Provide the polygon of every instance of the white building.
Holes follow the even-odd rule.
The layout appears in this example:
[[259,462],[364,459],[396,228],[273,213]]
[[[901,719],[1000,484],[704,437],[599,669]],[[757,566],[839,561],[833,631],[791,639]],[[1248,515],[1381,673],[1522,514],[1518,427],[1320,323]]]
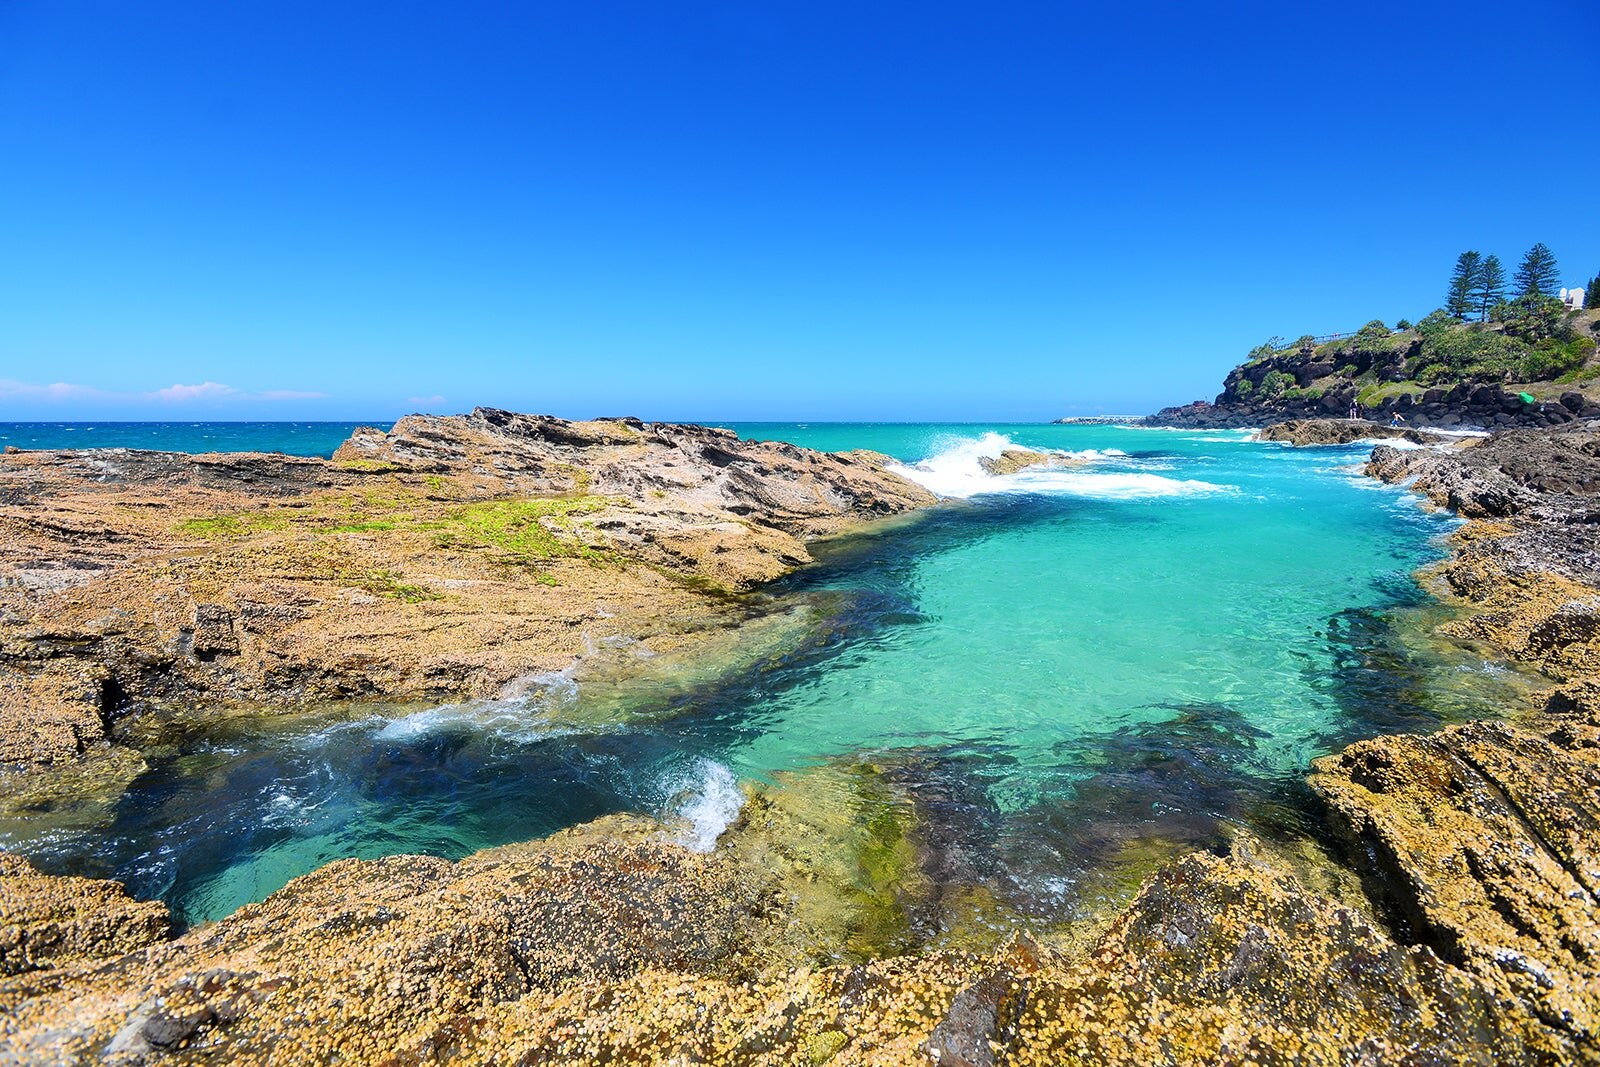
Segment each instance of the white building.
[[1560,294],[1560,300],[1568,309],[1579,310],[1583,309],[1585,301],[1585,289],[1581,288],[1561,289]]

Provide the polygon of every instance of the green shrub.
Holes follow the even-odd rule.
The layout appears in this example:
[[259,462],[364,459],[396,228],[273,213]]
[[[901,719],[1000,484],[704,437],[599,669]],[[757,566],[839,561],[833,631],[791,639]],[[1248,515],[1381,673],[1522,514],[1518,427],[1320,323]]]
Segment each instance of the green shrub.
[[1571,328],[1565,317],[1565,309],[1559,300],[1537,294],[1520,296],[1496,309],[1497,319],[1503,323],[1507,334],[1529,342],[1537,342],[1552,338],[1567,340],[1572,334]]
[[1400,331],[1408,331],[1412,329],[1413,325],[1409,320],[1402,318],[1396,322],[1396,329]]
[[1280,336],[1273,336],[1264,343],[1253,348],[1247,355],[1247,362],[1256,362],[1276,355],[1278,351],[1284,347],[1284,339]]
[[1250,395],[1254,388],[1253,383],[1247,378],[1238,382],[1234,390],[1236,396],[1242,398]]
[[1439,365],[1442,369],[1431,372],[1430,382],[1449,378],[1471,381],[1487,381],[1504,377],[1507,372],[1516,373],[1531,347],[1517,339],[1491,331],[1457,324],[1449,329],[1425,329],[1418,363],[1423,369],[1414,376],[1420,381],[1431,365]]
[[1294,387],[1296,380],[1294,376],[1278,370],[1271,370],[1261,380],[1259,388],[1264,395],[1270,397],[1279,397],[1285,390]]
[[1357,366],[1352,363],[1348,363],[1338,369],[1336,373],[1342,376],[1352,378],[1356,377],[1359,372]]
[[1361,342],[1367,342],[1383,340],[1389,337],[1391,332],[1386,324],[1380,320],[1372,320],[1363,326],[1356,334],[1356,341]]
[[1436,309],[1417,323],[1415,329],[1425,340],[1445,331],[1458,328],[1462,325],[1461,320],[1455,318],[1443,309]]
[[1578,372],[1595,352],[1594,342],[1581,338],[1573,338],[1564,342],[1551,338],[1539,342],[1522,359],[1520,368],[1523,380],[1534,381],[1560,378]]

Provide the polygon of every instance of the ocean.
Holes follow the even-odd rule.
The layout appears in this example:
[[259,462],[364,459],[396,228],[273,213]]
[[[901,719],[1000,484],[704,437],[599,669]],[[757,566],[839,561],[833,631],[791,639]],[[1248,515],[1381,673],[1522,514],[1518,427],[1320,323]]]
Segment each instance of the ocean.
[[[162,896],[187,923],[216,918],[335,858],[416,852],[455,857],[620,811],[684,817],[688,843],[710,848],[742,804],[741,780],[804,791],[820,769],[871,768],[924,825],[926,851],[943,857],[939,877],[970,884],[1039,921],[1067,921],[1124,898],[1151,862],[1193,847],[1220,847],[1231,829],[1314,842],[1321,826],[1303,781],[1310,760],[1359,738],[1494,714],[1531,682],[1472,648],[1433,635],[1450,610],[1428,596],[1412,575],[1440,557],[1455,520],[1359,473],[1367,447],[1300,449],[1252,441],[1245,432],[1190,432],[1118,426],[728,423],[739,434],[831,450],[865,448],[885,453],[949,502],[918,520],[816,547],[817,563],[777,583],[750,609],[760,620],[742,653],[722,664],[641,657],[624,645],[604,650],[618,671],[536,678],[514,699],[421,708],[372,707],[284,717],[236,719],[166,738],[117,802],[0,814],[0,845],[27,853],[48,870],[120,877],[137,896]],[[0,443],[131,445],[189,450],[278,448],[326,456],[351,427],[323,424],[171,424],[28,427],[0,426]],[[1058,452],[1066,465],[995,477],[979,461],[1012,446]]]
[[291,455],[328,457],[361,424],[389,429],[390,421],[358,423],[303,422],[100,422],[0,422],[0,449],[9,446],[30,449],[107,448],[134,448],[193,453],[241,451],[281,452]]

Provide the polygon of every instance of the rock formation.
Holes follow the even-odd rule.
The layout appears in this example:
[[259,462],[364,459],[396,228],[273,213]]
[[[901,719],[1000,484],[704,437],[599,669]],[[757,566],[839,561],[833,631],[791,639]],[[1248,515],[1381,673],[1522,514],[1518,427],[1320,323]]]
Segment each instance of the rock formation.
[[39,874],[23,858],[0,852],[0,976],[19,975],[76,962],[119,956],[165,940],[169,927],[167,909],[159,903],[132,900],[116,882],[70,877],[50,877]]
[[1270,425],[1260,430],[1257,440],[1286,443],[1297,446],[1342,445],[1363,441],[1400,440],[1422,445],[1462,445],[1462,438],[1402,427],[1392,427],[1363,420],[1337,419],[1297,419]]
[[728,431],[618,419],[576,423],[479,408],[467,417],[410,416],[388,431],[358,430],[331,461],[258,454],[189,455],[125,450],[9,452],[0,457],[0,764],[62,760],[104,742],[115,720],[132,708],[174,703],[292,707],[320,699],[485,696],[524,674],[563,668],[593,640],[620,634],[662,644],[718,615],[724,593],[748,589],[810,560],[805,541],[934,502],[929,492],[885,470],[886,458],[865,453],[823,454],[781,443],[744,442]]
[[1021,449],[1004,449],[998,457],[979,457],[977,464],[990,475],[1003,476],[1014,474],[1027,469],[1039,467],[1070,467],[1087,465],[1088,460],[1061,453]]
[[[1339,418],[1359,403],[1363,415],[1381,424],[1398,412],[1414,426],[1487,429],[1557,426],[1600,416],[1600,403],[1586,386],[1573,386],[1560,367],[1538,380],[1513,377],[1536,371],[1511,359],[1466,366],[1459,363],[1474,338],[1506,333],[1503,326],[1457,323],[1432,336],[1448,350],[1432,347],[1418,328],[1392,332],[1374,322],[1359,332],[1319,343],[1311,336],[1291,345],[1264,346],[1228,374],[1216,399],[1166,408],[1149,419],[1153,424],[1196,428],[1259,427],[1286,420]],[[1592,372],[1599,316],[1586,312],[1568,316],[1560,328],[1588,352],[1579,358]]]
[[[1310,779],[1362,888],[1306,879],[1297,860],[1241,833],[1225,855],[1193,854],[1160,868],[1110,926],[1083,946],[1017,935],[975,952],[946,948],[893,954],[889,927],[926,889],[909,865],[904,807],[867,836],[841,837],[834,822],[786,806],[783,789],[756,792],[714,853],[690,853],[649,821],[620,817],[451,863],[417,856],[333,863],[225,919],[166,940],[161,906],[135,903],[108,884],[45,878],[12,858],[0,872],[0,1042],[21,1061],[140,1063],[643,1063],[1040,1065],[1069,1063],[1520,1064],[1600,1063],[1600,570],[1593,495],[1600,486],[1600,430],[1503,434],[1461,452],[1375,448],[1369,470],[1471,516],[1438,579],[1471,610],[1458,629],[1540,666],[1559,681],[1540,710],[1420,736],[1377,737],[1318,760]],[[498,479],[519,465],[488,448],[438,445],[425,421],[388,437],[359,434],[341,460],[425,477],[428,463]],[[844,806],[882,804],[870,770],[829,780],[822,791]],[[838,520],[777,496],[764,505],[787,512],[776,532],[790,538]],[[594,430],[518,430],[510,438],[546,442],[549,433],[622,434],[609,424]],[[673,507],[700,506],[710,475]],[[59,678],[65,703],[80,692]]]

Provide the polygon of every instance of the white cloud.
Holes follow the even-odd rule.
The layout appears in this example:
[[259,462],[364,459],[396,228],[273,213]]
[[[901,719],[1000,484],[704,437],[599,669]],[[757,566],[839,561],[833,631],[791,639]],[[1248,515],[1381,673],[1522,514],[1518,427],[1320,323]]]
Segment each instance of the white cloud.
[[446,398],[440,395],[433,395],[431,396],[415,396],[407,398],[406,404],[418,408],[443,406],[446,402]]
[[208,399],[218,399],[236,394],[239,391],[230,386],[210,381],[193,385],[175,384],[169,387],[159,389],[146,395],[167,402],[183,402]]
[[36,384],[7,379],[0,379],[0,398],[31,398],[55,400],[100,396],[106,395],[101,391],[87,386],[61,382],[46,384]]
[[149,405],[152,401],[167,404],[218,402],[232,404],[316,400],[327,399],[329,394],[316,391],[277,389],[250,392],[210,380],[195,384],[177,383],[167,387],[142,392],[114,391],[79,384],[60,382],[47,384],[0,378],[0,402],[9,401],[38,405],[76,401],[93,401],[99,406],[110,405],[136,408]]

